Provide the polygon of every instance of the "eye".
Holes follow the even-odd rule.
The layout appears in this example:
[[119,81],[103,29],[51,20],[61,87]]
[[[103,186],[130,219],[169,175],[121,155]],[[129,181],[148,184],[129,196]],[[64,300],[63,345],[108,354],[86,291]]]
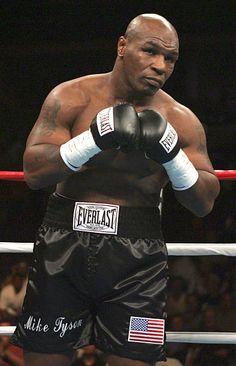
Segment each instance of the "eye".
[[157,52],[154,48],[150,47],[145,47],[147,48],[143,48],[143,51],[147,53],[152,55],[156,55],[157,53]]
[[166,55],[165,58],[166,61],[171,63],[175,63],[177,60],[175,56],[171,55]]

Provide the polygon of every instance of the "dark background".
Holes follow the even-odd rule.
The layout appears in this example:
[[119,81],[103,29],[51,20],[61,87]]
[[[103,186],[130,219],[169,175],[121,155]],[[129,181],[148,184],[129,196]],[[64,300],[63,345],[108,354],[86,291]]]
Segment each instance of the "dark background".
[[[36,0],[34,1],[0,1],[0,165],[0,170],[22,170],[22,156],[26,139],[36,119],[43,101],[52,88],[63,81],[87,74],[111,71],[116,55],[117,38],[124,33],[127,25],[131,19],[141,13],[158,13],[166,17],[177,29],[180,39],[180,57],[174,73],[164,88],[168,92],[176,99],[192,109],[201,120],[206,130],[210,157],[216,169],[236,169],[235,143],[236,137],[235,108],[236,102],[236,79],[235,75],[236,59],[236,1],[132,1],[128,0],[94,1]],[[185,242],[210,241],[235,241],[234,224],[227,228],[229,214],[231,221],[235,219],[235,182],[224,182],[222,186],[222,191],[212,213],[205,219],[197,219],[177,204],[170,189],[164,194],[163,225],[167,241]],[[0,186],[1,191],[0,204],[0,241],[33,241],[35,230],[41,220],[48,192],[42,191],[30,191],[24,183],[6,182],[1,181]]]

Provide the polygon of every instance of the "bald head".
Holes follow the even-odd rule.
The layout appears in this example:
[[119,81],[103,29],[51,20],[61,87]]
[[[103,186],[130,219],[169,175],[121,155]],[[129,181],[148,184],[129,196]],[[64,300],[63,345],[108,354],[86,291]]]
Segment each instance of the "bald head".
[[131,39],[145,32],[149,32],[150,30],[157,33],[157,35],[159,31],[163,31],[168,38],[168,35],[173,38],[173,35],[178,41],[178,36],[176,31],[174,27],[167,19],[162,16],[155,14],[149,13],[151,14],[143,14],[139,15],[132,20],[129,24],[126,30],[125,35],[126,38]]

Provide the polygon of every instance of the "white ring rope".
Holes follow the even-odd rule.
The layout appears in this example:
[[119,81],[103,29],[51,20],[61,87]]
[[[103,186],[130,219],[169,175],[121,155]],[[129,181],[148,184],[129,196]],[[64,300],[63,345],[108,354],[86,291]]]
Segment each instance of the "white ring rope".
[[167,246],[168,254],[174,256],[196,256],[213,255],[236,256],[236,243],[167,243]]
[[[236,243],[167,243],[168,254],[172,256],[194,256],[215,255],[236,256]],[[6,242],[0,242],[0,253],[9,253],[7,252],[16,253],[33,253],[33,243],[28,243]]]
[[[219,344],[236,344],[236,333],[214,332],[208,332],[210,333],[202,332],[166,332],[166,340],[167,342],[190,343],[196,343]],[[13,333],[16,327],[14,326],[0,326],[0,335],[11,336]]]
[[26,243],[8,242],[0,242],[0,253],[32,253],[33,251],[33,243]]
[[167,342],[189,343],[197,343],[218,344],[236,344],[236,333],[216,332],[166,332],[167,339],[166,337]]
[[0,326],[0,335],[11,336],[15,330],[16,327],[14,326]]

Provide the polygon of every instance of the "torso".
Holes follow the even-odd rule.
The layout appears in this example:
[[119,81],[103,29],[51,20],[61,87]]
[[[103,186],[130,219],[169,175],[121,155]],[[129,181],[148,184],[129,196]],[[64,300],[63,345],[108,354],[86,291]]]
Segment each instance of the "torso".
[[[163,168],[155,162],[146,158],[143,152],[138,152],[124,153],[118,150],[111,150],[102,152],[92,158],[81,168],[79,172],[71,175],[63,182],[57,185],[56,191],[60,194],[73,199],[83,201],[114,203],[129,206],[155,206],[159,204],[160,194],[161,189],[167,184],[168,180],[167,176]],[[104,108],[120,102],[113,97],[108,85],[109,74],[101,74],[74,80],[64,83],[62,87],[67,91],[66,95],[71,94],[70,107],[75,109],[75,118],[71,125],[71,133],[72,137],[77,135],[88,129],[92,120],[97,113]],[[168,119],[168,113],[176,102],[161,89],[151,99],[149,98],[148,104],[136,105],[137,112],[148,107],[156,108],[164,117]]]

